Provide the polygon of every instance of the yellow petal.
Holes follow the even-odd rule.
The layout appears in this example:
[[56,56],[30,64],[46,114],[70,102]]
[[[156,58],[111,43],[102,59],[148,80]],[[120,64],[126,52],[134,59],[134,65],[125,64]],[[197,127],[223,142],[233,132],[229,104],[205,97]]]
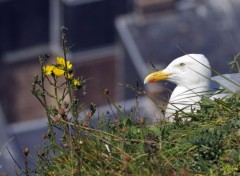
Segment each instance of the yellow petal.
[[65,63],[65,59],[62,57],[57,57],[57,62],[56,60],[57,65],[58,65],[63,69],[65,69],[66,68],[66,64],[67,64],[67,69],[71,69],[72,67],[72,66],[71,62],[67,60]]
[[80,81],[78,79],[74,79],[73,81],[73,85],[76,86],[80,86]]
[[64,70],[60,69],[56,67],[53,68],[53,73],[57,76],[62,76],[64,74]]
[[47,66],[43,66],[43,71],[46,75],[50,75],[52,73],[54,66],[50,65],[45,65]]

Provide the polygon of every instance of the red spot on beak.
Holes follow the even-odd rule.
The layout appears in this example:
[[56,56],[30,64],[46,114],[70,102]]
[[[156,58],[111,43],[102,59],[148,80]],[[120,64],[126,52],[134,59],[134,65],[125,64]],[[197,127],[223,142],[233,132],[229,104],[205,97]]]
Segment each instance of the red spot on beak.
[[151,79],[147,82],[152,83],[157,81],[155,79]]

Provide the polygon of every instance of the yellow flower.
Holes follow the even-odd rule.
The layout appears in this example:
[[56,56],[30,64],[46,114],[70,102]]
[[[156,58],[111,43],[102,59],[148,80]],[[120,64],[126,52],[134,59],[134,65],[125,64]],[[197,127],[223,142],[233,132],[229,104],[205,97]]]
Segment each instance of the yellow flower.
[[[61,57],[57,57],[57,64],[63,69],[65,69],[66,68],[65,59]],[[67,63],[67,69],[72,69],[72,65],[70,61],[66,61]]]
[[73,73],[67,73],[66,77],[67,79],[71,79],[74,75]]
[[73,81],[73,85],[76,86],[80,86],[80,81],[78,79],[74,79]]
[[53,73],[57,76],[62,76],[64,74],[64,70],[57,68],[59,67],[54,67],[53,69]]
[[52,73],[54,66],[50,65],[45,65],[47,66],[43,66],[43,71],[45,74],[46,75],[50,75]]

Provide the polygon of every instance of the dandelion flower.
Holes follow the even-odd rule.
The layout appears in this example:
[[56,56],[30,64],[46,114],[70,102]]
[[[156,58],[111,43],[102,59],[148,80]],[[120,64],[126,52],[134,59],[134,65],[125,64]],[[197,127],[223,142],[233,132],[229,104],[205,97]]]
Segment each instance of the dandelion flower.
[[66,76],[67,79],[73,79],[71,78],[75,75],[72,73],[68,73]]
[[65,63],[65,62],[64,58],[60,57],[57,57],[56,60],[58,65],[64,65]]
[[57,63],[62,69],[66,68],[66,64],[64,64],[67,62],[67,69],[69,69],[67,70],[72,69],[72,65],[70,61],[67,61],[65,62],[65,59],[61,57],[57,57]]
[[80,86],[80,81],[78,79],[74,79],[73,81],[73,85],[76,86]]
[[43,66],[43,71],[45,74],[46,75],[51,75],[51,74],[53,70],[54,66],[50,65],[45,65],[47,66]]
[[64,74],[64,70],[57,68],[59,67],[54,67],[52,71],[53,71],[53,73],[57,76],[62,76]]

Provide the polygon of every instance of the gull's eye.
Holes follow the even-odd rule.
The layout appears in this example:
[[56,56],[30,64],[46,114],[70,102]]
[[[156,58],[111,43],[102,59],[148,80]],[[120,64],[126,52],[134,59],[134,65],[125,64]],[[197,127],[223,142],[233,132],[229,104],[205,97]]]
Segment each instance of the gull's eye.
[[181,63],[179,64],[181,67],[185,66],[185,63]]

